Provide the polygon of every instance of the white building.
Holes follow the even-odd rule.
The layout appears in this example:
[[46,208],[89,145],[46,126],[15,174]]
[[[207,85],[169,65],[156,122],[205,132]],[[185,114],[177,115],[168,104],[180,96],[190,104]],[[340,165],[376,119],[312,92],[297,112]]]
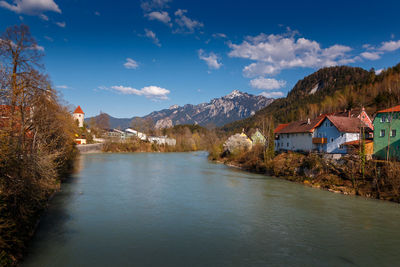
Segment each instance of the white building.
[[176,145],[176,139],[170,138],[169,138],[166,136],[154,137],[156,136],[151,136],[147,138],[150,143],[154,143],[162,145],[167,144],[165,145],[174,146]]
[[275,151],[288,151],[317,152],[333,154],[347,154],[347,148],[343,145],[347,142],[355,141],[360,139],[360,131],[362,130],[366,132],[366,137],[371,130],[361,119],[354,117],[347,117],[337,116],[321,115],[315,119],[304,121],[298,121],[287,124],[279,125],[275,131],[276,138],[275,143]]
[[75,110],[73,114],[73,116],[74,120],[78,121],[78,125],[79,127],[83,127],[84,125],[84,113],[79,105],[78,106]]
[[313,120],[309,119],[305,121],[297,121],[287,124],[278,125],[274,132],[276,137],[275,140],[275,151],[299,151],[310,152],[314,149],[313,143],[313,139],[316,135],[315,134],[315,129],[321,124],[325,117],[326,116],[320,116]]

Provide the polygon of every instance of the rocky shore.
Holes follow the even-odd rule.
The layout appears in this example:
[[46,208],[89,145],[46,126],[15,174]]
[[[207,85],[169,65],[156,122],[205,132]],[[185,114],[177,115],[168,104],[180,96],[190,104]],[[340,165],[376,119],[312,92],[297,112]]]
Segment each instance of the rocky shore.
[[264,160],[252,152],[248,152],[237,157],[229,156],[216,160],[229,166],[239,167],[244,170],[265,175],[277,177],[291,181],[301,183],[307,186],[323,189],[331,192],[352,195],[358,195],[366,197],[397,202],[400,202],[400,164],[396,162],[387,162],[370,160],[364,162],[355,156],[348,156],[337,159],[330,159],[318,154],[283,153],[279,154],[270,160]]

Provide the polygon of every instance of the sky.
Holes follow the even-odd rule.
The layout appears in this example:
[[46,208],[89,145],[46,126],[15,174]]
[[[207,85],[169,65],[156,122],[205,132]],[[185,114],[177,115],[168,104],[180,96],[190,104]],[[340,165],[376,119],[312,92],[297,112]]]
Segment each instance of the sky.
[[104,112],[116,117],[127,117],[140,116],[175,105],[198,104],[226,95],[235,89],[252,94],[276,98],[285,96],[293,87],[297,81],[323,67],[341,65],[357,66],[369,70],[373,68],[377,72],[400,63],[400,21],[398,17],[400,1],[306,1],[261,1],[250,0],[240,1],[210,0],[194,1],[172,0],[113,1],[57,0],[0,0],[0,32],[4,32],[7,27],[23,23],[28,25],[40,48],[44,53],[45,71],[66,102],[72,106],[80,105],[88,117]]

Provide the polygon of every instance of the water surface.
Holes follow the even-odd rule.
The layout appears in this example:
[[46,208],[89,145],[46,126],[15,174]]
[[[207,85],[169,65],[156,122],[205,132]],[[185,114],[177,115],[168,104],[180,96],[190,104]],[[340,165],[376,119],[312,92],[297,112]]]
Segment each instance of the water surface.
[[246,173],[229,167],[208,162],[205,153],[143,153],[139,154],[84,154],[81,159],[82,170],[63,185],[62,190],[52,201],[31,244],[23,266],[278,266],[394,266],[400,263],[400,205],[393,203],[335,194],[279,179]]

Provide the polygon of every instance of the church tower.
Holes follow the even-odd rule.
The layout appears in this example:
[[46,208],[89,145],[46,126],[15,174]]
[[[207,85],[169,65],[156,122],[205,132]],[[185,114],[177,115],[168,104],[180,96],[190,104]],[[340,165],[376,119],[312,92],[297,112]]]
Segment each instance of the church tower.
[[78,106],[74,112],[73,114],[74,120],[77,120],[78,121],[78,125],[79,127],[83,127],[84,123],[84,113],[79,105]]

